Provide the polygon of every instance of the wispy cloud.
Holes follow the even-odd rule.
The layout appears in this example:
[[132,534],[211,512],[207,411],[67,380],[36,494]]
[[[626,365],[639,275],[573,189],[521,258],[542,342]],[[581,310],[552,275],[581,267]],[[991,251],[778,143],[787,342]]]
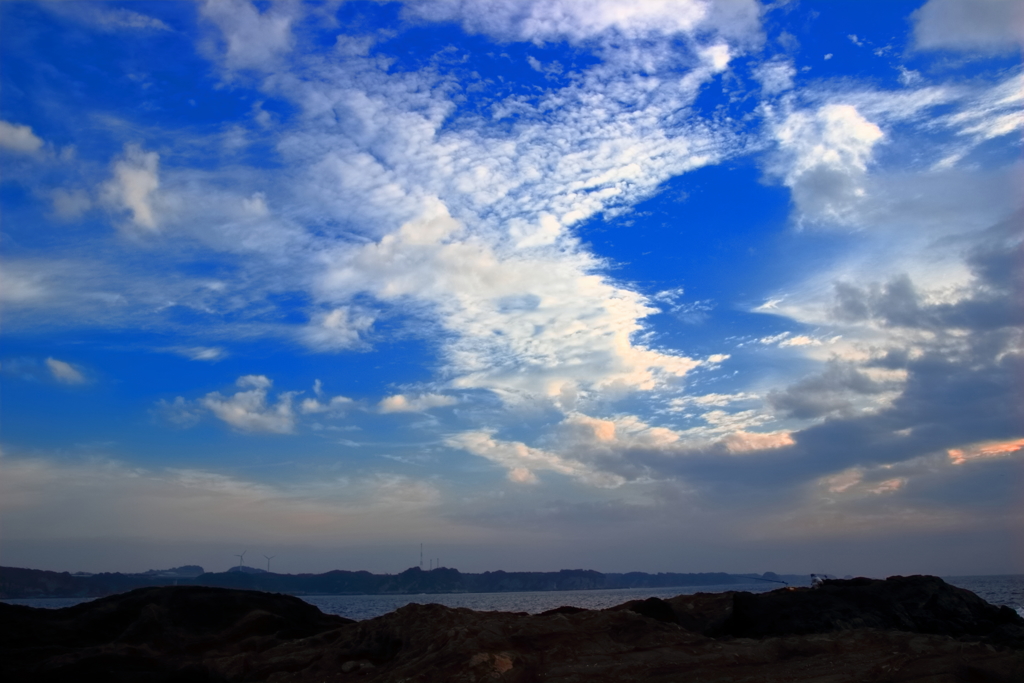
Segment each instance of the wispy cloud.
[[59,382],[67,384],[81,384],[86,382],[85,376],[70,363],[50,357],[46,359],[45,363],[53,378]]
[[166,350],[196,361],[216,362],[225,358],[230,354],[222,347],[192,346],[177,346],[175,347],[170,347]]

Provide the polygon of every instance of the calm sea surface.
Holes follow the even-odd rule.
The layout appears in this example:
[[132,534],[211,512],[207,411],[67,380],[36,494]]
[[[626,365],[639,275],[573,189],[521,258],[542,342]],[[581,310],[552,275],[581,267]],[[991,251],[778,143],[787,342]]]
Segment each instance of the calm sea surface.
[[[344,595],[300,596],[304,600],[316,606],[323,612],[360,620],[376,617],[412,603],[426,604],[433,603],[453,607],[463,607],[479,611],[500,611],[537,613],[565,605],[591,609],[601,609],[614,606],[630,600],[652,597],[669,598],[677,595],[704,592],[742,591],[763,592],[778,588],[779,584],[764,582],[753,583],[667,588],[645,588],[602,590],[443,594],[397,595]],[[970,590],[992,604],[1010,606],[1024,617],[1024,575],[942,577],[950,584]],[[66,607],[89,601],[81,598],[46,598],[42,599],[7,599],[2,602],[54,609]]]

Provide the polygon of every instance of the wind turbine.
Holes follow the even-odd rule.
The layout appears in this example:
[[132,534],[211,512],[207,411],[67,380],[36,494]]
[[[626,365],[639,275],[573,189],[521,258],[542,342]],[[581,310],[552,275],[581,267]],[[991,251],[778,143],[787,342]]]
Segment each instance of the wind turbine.
[[267,560],[267,572],[270,573],[270,560],[274,558],[276,556],[264,556]]
[[244,558],[244,556],[247,552],[247,550],[242,552],[244,553],[234,556],[239,557],[240,561],[239,564],[239,568],[241,569]]

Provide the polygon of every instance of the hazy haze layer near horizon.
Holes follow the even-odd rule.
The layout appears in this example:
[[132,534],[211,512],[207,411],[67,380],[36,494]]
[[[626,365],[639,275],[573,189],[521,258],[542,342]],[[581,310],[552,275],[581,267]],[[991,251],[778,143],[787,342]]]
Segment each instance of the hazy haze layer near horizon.
[[345,569],[395,573],[422,561],[468,571],[588,568],[606,571],[995,574],[1024,572],[1024,282],[1021,137],[1024,126],[1024,3],[1011,0],[844,2],[725,0],[444,0],[255,4],[226,2],[0,2],[0,565],[71,571],[141,571],[196,563],[216,572],[238,563],[292,573]]

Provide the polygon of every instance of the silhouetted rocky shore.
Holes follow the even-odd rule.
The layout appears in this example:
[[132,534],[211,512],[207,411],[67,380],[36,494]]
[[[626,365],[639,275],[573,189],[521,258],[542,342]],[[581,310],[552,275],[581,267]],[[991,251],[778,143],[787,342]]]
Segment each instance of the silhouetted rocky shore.
[[949,585],[935,576],[827,581],[818,589],[796,588],[757,594],[742,592],[684,595],[667,600],[651,598],[600,611],[563,607],[541,614],[483,612],[414,603],[378,618],[357,622],[325,614],[297,598],[276,594],[193,586],[143,588],[57,611],[0,603],[0,673],[5,681],[65,682],[91,680],[164,683],[235,681],[511,682],[730,681],[842,683],[848,681],[1019,683],[1024,680],[1024,620],[1009,608],[992,606],[970,592]]

